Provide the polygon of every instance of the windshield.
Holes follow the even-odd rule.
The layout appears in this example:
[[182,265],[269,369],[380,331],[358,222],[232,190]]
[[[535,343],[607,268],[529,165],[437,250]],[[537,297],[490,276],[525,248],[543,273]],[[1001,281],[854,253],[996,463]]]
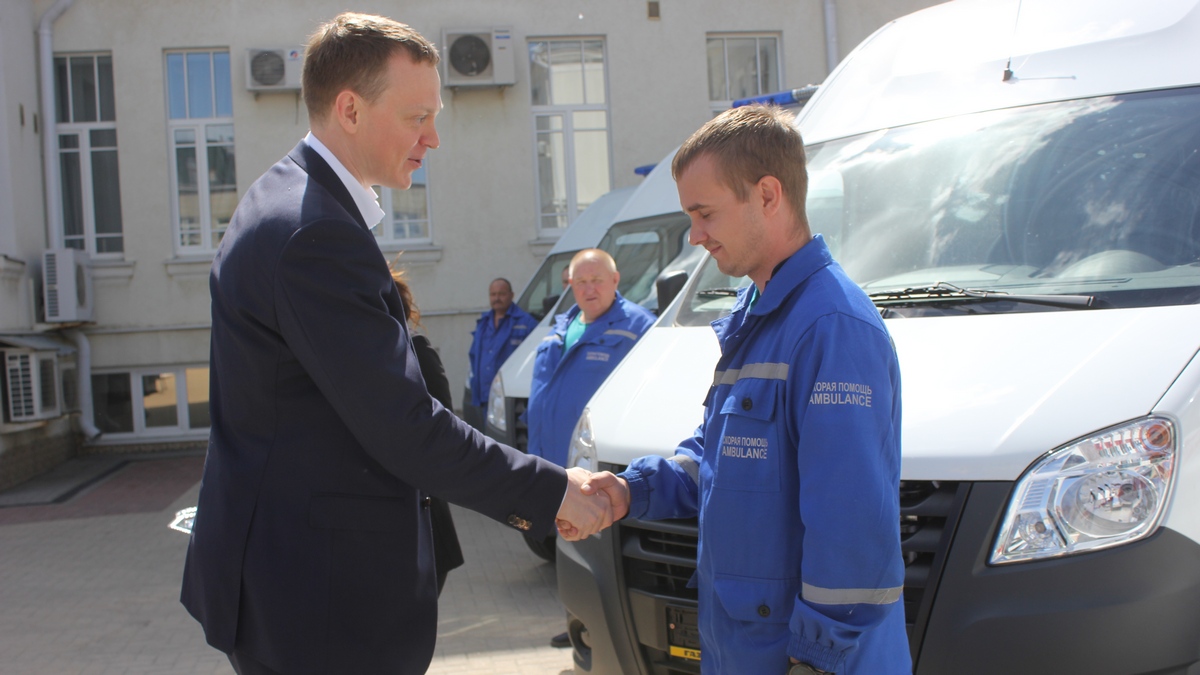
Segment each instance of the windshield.
[[562,289],[561,277],[563,270],[567,268],[576,251],[569,251],[549,255],[540,266],[516,302],[520,307],[540,321],[551,308],[558,302]]
[[[1061,102],[953,117],[808,146],[809,191],[807,207],[812,232],[822,234],[842,267],[870,294],[953,283],[956,287],[1016,294],[1085,294],[1095,297],[1095,308],[1200,303],[1200,89],[1189,88]],[[729,308],[733,301],[702,293],[710,288],[747,285],[748,281],[721,276],[710,260],[680,308],[680,323],[707,323]],[[962,312],[962,298],[923,300],[918,311],[889,308],[902,314]],[[976,303],[971,311],[1064,311],[1060,308],[1014,302]]]
[[693,253],[687,243],[687,233],[691,221],[682,212],[616,224],[610,229],[598,246],[611,254],[616,262],[620,278],[618,290],[627,299],[651,310],[657,309],[657,293],[655,281],[661,272],[668,268],[674,259]]

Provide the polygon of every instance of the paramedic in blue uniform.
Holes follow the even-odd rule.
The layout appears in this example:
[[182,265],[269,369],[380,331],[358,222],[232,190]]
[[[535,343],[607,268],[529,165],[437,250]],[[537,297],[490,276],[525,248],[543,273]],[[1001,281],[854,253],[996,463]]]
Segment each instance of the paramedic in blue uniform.
[[749,277],[753,283],[739,293],[731,315],[713,323],[722,352],[707,396],[703,424],[668,457],[639,457],[619,476],[598,473],[584,489],[605,489],[617,513],[644,519],[699,517],[698,586],[701,671],[704,675],[837,673],[841,675],[887,675],[912,673],[901,598],[904,570],[899,538],[900,372],[891,339],[872,303],[832,257],[822,236],[811,236],[804,209],[807,184],[803,143],[790,115],[779,108],[752,106],[729,110],[703,126],[679,150],[672,165],[682,205],[691,218],[690,242],[706,247],[724,274]]
[[591,396],[654,321],[654,315],[644,308],[623,298],[617,290],[620,276],[613,258],[605,250],[587,249],[575,254],[570,265],[570,283],[576,302],[567,312],[556,317],[554,329],[538,346],[527,412],[529,454],[540,456],[560,466],[566,466],[569,441],[579,417]]
[[485,416],[487,401],[492,381],[501,365],[524,340],[539,322],[513,302],[514,294],[510,282],[503,278],[496,278],[489,286],[489,299],[490,309],[482,313],[476,324],[469,353],[471,375],[469,404],[482,410]]
[[[620,276],[613,258],[605,250],[586,249],[573,256],[569,269],[570,283],[576,302],[567,312],[556,317],[554,329],[538,346],[526,417],[528,428],[528,452],[562,466],[566,466],[570,439],[578,419],[591,396],[656,319],[651,312],[621,296],[617,290]],[[531,546],[549,552],[555,551],[552,536],[544,541],[531,540]],[[551,646],[562,648],[570,646],[568,634],[564,632],[551,638]]]

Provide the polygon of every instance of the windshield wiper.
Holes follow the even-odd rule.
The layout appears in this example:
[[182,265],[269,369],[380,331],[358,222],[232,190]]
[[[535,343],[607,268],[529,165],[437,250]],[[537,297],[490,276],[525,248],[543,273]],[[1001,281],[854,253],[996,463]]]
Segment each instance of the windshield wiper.
[[697,296],[703,298],[726,297],[736,297],[739,288],[727,287],[725,288],[714,288],[697,291]]
[[1002,291],[975,289],[966,289],[944,282],[939,282],[932,285],[871,293],[868,297],[878,306],[914,301],[929,301],[958,300],[969,301],[984,300],[1007,301],[1077,308],[1093,306],[1094,296],[1083,295],[1012,294]]

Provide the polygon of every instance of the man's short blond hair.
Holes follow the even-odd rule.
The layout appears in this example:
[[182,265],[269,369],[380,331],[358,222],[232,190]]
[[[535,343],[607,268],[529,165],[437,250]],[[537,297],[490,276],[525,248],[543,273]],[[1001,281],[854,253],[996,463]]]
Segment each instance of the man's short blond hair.
[[805,210],[807,187],[806,156],[800,132],[795,126],[793,114],[777,106],[750,105],[727,110],[703,125],[678,150],[672,164],[672,175],[678,181],[682,173],[699,157],[707,155],[714,159],[719,176],[741,202],[748,200],[751,187],[765,176],[773,176],[780,181],[783,192],[800,222],[807,225]]
[[374,102],[386,87],[387,63],[394,54],[407,53],[415,63],[439,64],[440,57],[434,44],[409,26],[382,16],[345,12],[319,27],[308,40],[302,77],[302,91],[311,121],[321,122],[327,118],[338,94],[348,88],[369,102]]
[[569,266],[570,274],[573,279],[577,265],[584,262],[593,261],[601,262],[609,272],[617,273],[617,266],[613,257],[607,252],[601,249],[595,248],[580,250],[572,259]]

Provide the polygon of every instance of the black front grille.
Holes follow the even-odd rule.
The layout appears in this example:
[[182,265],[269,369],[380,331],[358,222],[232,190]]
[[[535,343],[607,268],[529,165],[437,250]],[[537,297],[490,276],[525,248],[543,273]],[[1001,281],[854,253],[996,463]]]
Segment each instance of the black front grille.
[[509,444],[523,452],[527,452],[528,440],[528,426],[522,419],[527,408],[528,398],[508,398],[506,407],[507,423],[510,430],[508,440]]
[[[905,563],[904,606],[912,656],[916,659],[944,561],[970,484],[932,481],[902,481],[900,487],[900,520],[901,546]],[[697,519],[652,521],[625,519],[615,529],[621,545],[623,571],[627,588],[695,603],[697,599],[697,590],[686,586],[695,570],[698,539]],[[642,645],[654,673],[669,673],[660,666],[679,668],[679,672],[694,672],[693,664]]]
[[626,583],[629,588],[696,602],[697,590],[686,586],[695,571],[698,539],[697,520],[693,518],[683,520],[643,521],[632,519],[621,521],[619,531]]
[[913,660],[917,658],[938,582],[970,483],[928,481],[900,481],[900,514],[901,546],[905,564],[904,597],[906,623]]

